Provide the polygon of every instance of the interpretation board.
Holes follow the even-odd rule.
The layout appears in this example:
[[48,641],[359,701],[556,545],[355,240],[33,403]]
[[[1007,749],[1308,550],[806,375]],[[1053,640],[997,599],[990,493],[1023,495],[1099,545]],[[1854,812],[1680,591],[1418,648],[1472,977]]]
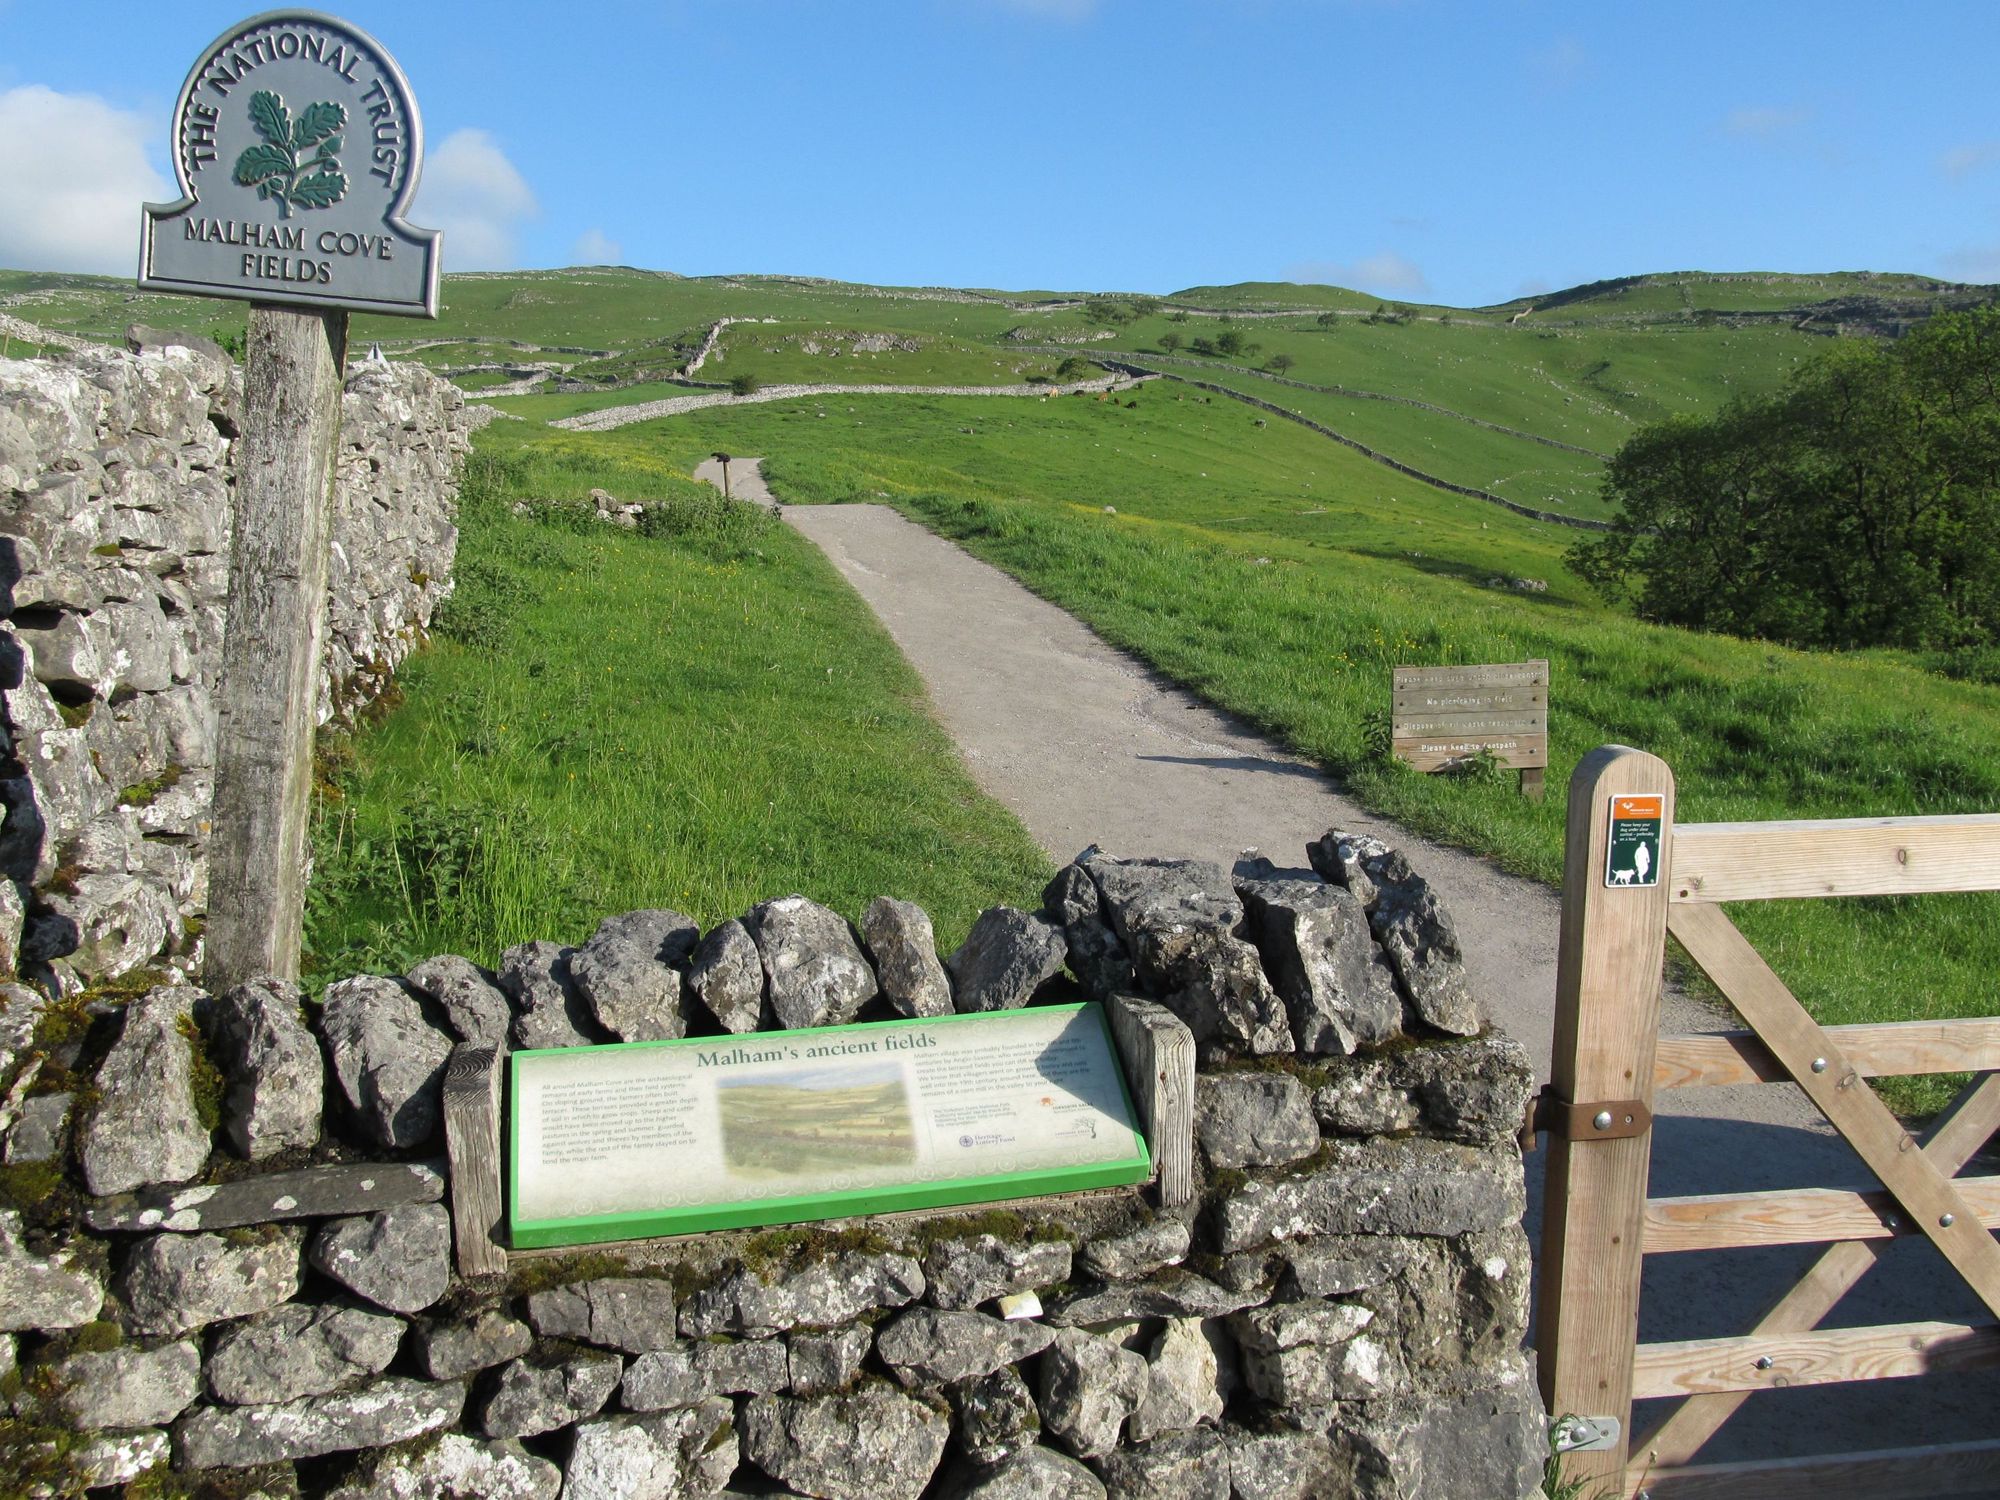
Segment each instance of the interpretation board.
[[269,11],[233,27],[203,50],[181,89],[171,136],[181,201],[145,205],[138,285],[149,290],[424,317],[437,316],[439,276],[438,233],[412,227],[401,217],[417,186],[423,136],[415,100],[397,64],[372,37],[343,21],[310,10]]
[[1081,1004],[723,1037],[516,1052],[511,1057],[508,1223],[515,1249],[588,1243],[995,1201],[1144,1182],[1152,1167],[1100,1005]]

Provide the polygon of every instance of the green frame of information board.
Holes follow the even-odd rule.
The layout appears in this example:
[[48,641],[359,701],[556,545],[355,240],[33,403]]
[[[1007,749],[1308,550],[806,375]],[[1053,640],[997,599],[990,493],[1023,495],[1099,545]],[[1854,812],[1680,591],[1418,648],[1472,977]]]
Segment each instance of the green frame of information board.
[[[539,1056],[573,1056],[580,1048],[515,1051],[508,1060],[507,1219],[513,1249],[534,1249],[787,1224],[933,1208],[943,1208],[1138,1184],[1150,1179],[1153,1161],[1142,1133],[1133,1126],[1131,1155],[1109,1162],[866,1187],[818,1194],[798,1194],[659,1209],[521,1222],[514,1215],[519,1196],[520,1067],[522,1060]],[[734,1041],[750,1044],[785,1038],[864,1034],[885,1030],[989,1022],[1016,1011],[883,1021],[841,1026],[650,1042],[605,1044],[591,1051],[713,1046]],[[1038,1014],[1092,1012],[1117,1076],[1127,1123],[1137,1119],[1128,1078],[1101,1004],[1088,1002],[1034,1008]]]

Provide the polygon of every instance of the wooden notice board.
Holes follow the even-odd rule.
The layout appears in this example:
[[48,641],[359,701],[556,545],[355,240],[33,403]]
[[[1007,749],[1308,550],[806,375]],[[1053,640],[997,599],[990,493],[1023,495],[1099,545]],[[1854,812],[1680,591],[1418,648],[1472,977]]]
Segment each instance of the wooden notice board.
[[1503,766],[1520,770],[1524,792],[1538,797],[1548,759],[1549,664],[1545,659],[1518,663],[1446,667],[1397,667],[1393,673],[1392,740],[1394,756],[1422,772],[1456,769],[1485,752]]

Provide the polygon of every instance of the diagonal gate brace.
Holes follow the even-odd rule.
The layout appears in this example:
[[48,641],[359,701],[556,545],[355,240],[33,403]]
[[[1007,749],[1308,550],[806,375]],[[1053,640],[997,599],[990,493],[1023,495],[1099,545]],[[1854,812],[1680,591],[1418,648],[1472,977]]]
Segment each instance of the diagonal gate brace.
[[1671,906],[1668,929],[1720,989],[1782,1065],[1903,1208],[1913,1226],[1928,1237],[1995,1315],[2000,1317],[2000,1247],[1933,1158],[1925,1154],[1863,1079],[1855,1066],[1828,1037],[1719,906],[1705,903]]

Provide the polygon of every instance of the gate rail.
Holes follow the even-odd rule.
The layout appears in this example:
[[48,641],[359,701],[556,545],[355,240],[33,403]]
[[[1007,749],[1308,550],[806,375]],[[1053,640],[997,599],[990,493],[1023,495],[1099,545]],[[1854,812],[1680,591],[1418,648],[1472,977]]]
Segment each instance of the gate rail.
[[[2000,1366],[2000,1325],[1932,1322],[1829,1330],[1817,1326],[1897,1236],[1928,1237],[1995,1315],[2000,1316],[2000,1177],[1955,1177],[2000,1124],[2000,1018],[1819,1027],[1719,906],[1727,901],[2000,889],[2000,815],[1674,826],[1674,777],[1661,759],[1614,745],[1586,756],[1570,782],[1551,1099],[1538,1342],[1543,1393],[1552,1415],[1585,1418],[1595,1442],[1565,1454],[1565,1477],[1585,1479],[1585,1493],[1695,1500],[1935,1496],[2000,1486],[2000,1440],[1750,1463],[1694,1463],[1697,1453],[1753,1390]],[[1659,1089],[1756,1083],[1798,1083],[1887,1191],[1784,1190],[1648,1200],[1652,1104]],[[1810,1271],[1744,1336],[1645,1344],[1636,1342],[1641,1260],[1648,1253],[1829,1241]],[[1715,1035],[1659,1036],[1660,990],[1669,933],[1722,991],[1751,1029]],[[1924,1142],[1917,1142],[1864,1082],[1868,1077],[1950,1071],[1979,1073]],[[1661,799],[1656,884],[1609,871],[1614,799]],[[1634,1443],[1629,1435],[1633,1400],[1685,1397],[1662,1424]]]

